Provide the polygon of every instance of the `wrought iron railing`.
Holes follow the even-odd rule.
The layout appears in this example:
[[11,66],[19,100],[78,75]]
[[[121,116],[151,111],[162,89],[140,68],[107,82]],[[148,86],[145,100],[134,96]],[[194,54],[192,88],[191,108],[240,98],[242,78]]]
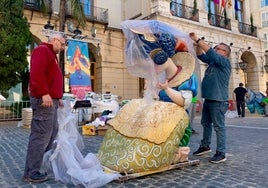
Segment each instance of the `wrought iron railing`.
[[[88,21],[92,21],[108,24],[108,9],[97,7],[93,6],[89,4],[81,3],[82,6],[84,10],[84,12]],[[24,0],[24,6],[25,8],[34,10],[39,11],[41,10],[41,1],[39,0]],[[51,5],[53,7],[46,7],[51,10],[52,10],[52,13],[58,13],[60,12],[60,8],[58,3],[56,3],[53,1]],[[66,5],[66,17],[72,17],[71,1],[68,1]]]
[[23,109],[31,107],[30,106],[30,101],[18,101],[20,102],[12,101],[0,101],[0,121],[18,120],[21,120],[22,118],[22,113]]
[[187,6],[176,2],[171,1],[170,4],[170,11],[173,16],[177,16],[178,17],[187,19],[199,22],[199,10],[192,7]]
[[220,15],[214,14],[209,13],[208,16],[208,21],[210,25],[226,29],[231,30],[231,21],[230,19]]
[[41,1],[33,0],[24,0],[24,7],[27,8],[36,10],[40,10],[41,8]]
[[[102,8],[97,7],[88,5],[86,4],[82,4],[82,5],[84,8],[84,12],[86,17],[89,21],[93,21],[100,22],[106,24],[108,24],[108,9]],[[66,16],[69,17],[73,16],[72,15],[72,11],[71,8],[68,7],[66,12]]]
[[257,27],[255,26],[250,25],[245,23],[239,22],[238,26],[239,30],[240,33],[253,36],[257,37]]

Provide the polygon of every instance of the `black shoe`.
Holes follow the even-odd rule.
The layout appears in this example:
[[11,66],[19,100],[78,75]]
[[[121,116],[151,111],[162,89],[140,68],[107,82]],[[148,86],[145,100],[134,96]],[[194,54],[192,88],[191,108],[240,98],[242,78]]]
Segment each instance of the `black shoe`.
[[208,147],[204,146],[200,146],[197,151],[194,152],[193,155],[200,156],[205,154],[211,152],[211,149]]
[[36,172],[31,176],[27,178],[24,179],[24,181],[29,182],[37,183],[41,183],[46,181],[48,180],[47,173],[41,173],[38,171]]
[[209,161],[209,162],[217,164],[218,163],[220,163],[226,161],[226,158],[224,153],[222,152],[216,151],[216,153]]

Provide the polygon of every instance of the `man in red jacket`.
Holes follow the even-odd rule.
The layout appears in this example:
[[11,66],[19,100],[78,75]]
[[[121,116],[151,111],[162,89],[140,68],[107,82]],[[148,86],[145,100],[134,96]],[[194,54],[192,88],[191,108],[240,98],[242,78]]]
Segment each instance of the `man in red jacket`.
[[30,74],[29,89],[30,99],[33,115],[31,125],[31,133],[29,137],[24,176],[24,181],[40,183],[47,180],[47,173],[40,173],[44,153],[52,148],[53,142],[58,132],[57,113],[57,109],[61,104],[61,99],[63,95],[63,76],[59,64],[57,56],[58,53],[65,48],[66,40],[61,34],[55,34],[49,37],[48,43],[41,43],[32,53],[30,65]]

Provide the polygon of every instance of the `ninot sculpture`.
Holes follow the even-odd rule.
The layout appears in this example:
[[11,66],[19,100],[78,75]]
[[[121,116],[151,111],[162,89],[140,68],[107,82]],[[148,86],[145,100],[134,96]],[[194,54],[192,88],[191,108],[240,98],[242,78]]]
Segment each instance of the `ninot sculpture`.
[[198,79],[194,72],[195,68],[196,60],[191,39],[183,32],[162,22],[154,20],[126,20],[121,25],[126,39],[125,52],[125,60],[126,66],[130,74],[139,77],[144,78],[145,82],[144,94],[143,98],[131,100],[123,106],[115,117],[108,121],[109,127],[105,135],[97,155],[102,165],[108,169],[126,174],[148,172],[165,168],[173,164],[188,161],[189,147],[187,146],[189,142],[191,134],[191,130],[189,127],[189,116],[186,110],[191,104],[193,97],[196,97],[198,89]]

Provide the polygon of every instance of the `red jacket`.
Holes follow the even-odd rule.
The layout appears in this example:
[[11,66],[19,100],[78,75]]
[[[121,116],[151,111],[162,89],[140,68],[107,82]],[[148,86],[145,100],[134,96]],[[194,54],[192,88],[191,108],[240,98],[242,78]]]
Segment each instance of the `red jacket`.
[[31,97],[40,98],[44,95],[48,94],[54,99],[61,99],[63,95],[63,77],[62,72],[59,65],[57,57],[53,50],[53,46],[47,43],[43,43],[37,47],[33,52],[31,57],[30,68],[30,80],[29,87],[30,95]]

